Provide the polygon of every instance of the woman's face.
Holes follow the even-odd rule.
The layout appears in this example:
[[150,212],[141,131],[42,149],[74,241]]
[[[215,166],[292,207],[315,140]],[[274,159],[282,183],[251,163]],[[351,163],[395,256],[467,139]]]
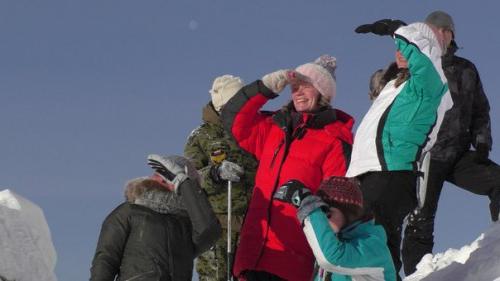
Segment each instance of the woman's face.
[[345,216],[343,214],[340,210],[334,207],[330,207],[329,211],[328,216],[329,223],[333,230],[337,233],[342,229],[346,222]]
[[408,63],[407,61],[401,53],[400,51],[396,51],[395,58],[396,63],[399,69],[400,68],[408,68]]
[[291,85],[292,91],[292,99],[294,107],[297,112],[311,112],[317,109],[319,105],[320,94],[318,90],[316,90],[312,84],[307,82],[301,81]]

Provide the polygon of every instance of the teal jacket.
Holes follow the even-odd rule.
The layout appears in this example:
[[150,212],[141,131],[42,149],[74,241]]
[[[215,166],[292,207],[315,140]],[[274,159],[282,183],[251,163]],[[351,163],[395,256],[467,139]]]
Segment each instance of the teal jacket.
[[329,281],[352,280],[371,280],[369,281],[382,280],[389,281],[396,280],[396,275],[391,256],[386,244],[386,235],[382,226],[374,224],[373,220],[363,222],[358,221],[346,227],[337,234],[333,231],[325,214],[320,208],[317,208],[304,219],[304,232],[311,248],[315,256],[318,267],[315,274],[314,281],[324,280]]
[[394,79],[388,82],[363,118],[356,132],[350,163],[346,176],[353,177],[372,171],[414,171],[418,169],[418,164],[432,147],[436,139],[444,114],[453,104],[448,88],[448,84],[441,65],[441,58],[442,52],[433,31],[425,23],[416,23],[399,28],[395,33],[395,41],[396,47],[407,60],[410,77],[407,81],[397,86]]

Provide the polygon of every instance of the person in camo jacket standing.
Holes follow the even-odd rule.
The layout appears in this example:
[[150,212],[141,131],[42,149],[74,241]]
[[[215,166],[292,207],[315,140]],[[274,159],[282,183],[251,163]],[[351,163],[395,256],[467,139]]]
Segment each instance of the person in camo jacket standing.
[[223,235],[211,250],[198,257],[196,267],[200,281],[218,281],[227,280],[227,224],[228,180],[232,181],[231,237],[232,253],[234,253],[243,220],[252,191],[257,163],[253,157],[239,148],[229,134],[224,131],[220,117],[220,111],[228,100],[243,86],[243,81],[239,78],[228,74],[215,78],[210,92],[212,100],[203,108],[202,117],[203,123],[191,133],[185,146],[184,153],[199,171],[202,177],[202,188],[207,192],[208,198],[223,228]]

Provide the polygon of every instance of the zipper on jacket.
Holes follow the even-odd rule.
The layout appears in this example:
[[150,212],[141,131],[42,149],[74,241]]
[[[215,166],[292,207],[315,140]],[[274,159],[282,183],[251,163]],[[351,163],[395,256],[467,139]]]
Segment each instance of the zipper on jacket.
[[[277,157],[277,155],[282,146],[285,145],[284,150],[283,156],[280,163],[275,181],[271,195],[271,202],[268,208],[267,212],[268,224],[266,228],[264,243],[261,247],[259,254],[254,267],[258,267],[257,266],[262,256],[265,243],[266,243],[271,222],[271,209],[273,197],[278,185],[283,165],[288,155],[291,144],[295,138],[301,139],[304,136],[309,115],[306,115],[302,122],[295,128],[291,134],[289,133],[287,125],[280,128],[284,131],[284,137],[274,152],[270,167],[272,167]],[[301,128],[300,131],[296,129]]]
[[[303,120],[303,122],[296,127],[293,131],[289,138],[289,141],[288,146],[290,146],[292,141],[296,139],[300,140],[305,136],[306,130],[307,120],[309,120],[308,115],[306,115]],[[287,140],[289,135],[288,132],[288,128],[284,125],[281,129],[285,132],[285,136],[274,151],[270,166],[272,168],[274,164],[278,154],[280,150],[283,145]],[[286,155],[283,156],[286,157]]]
[[271,161],[270,167],[272,168],[275,162],[277,156],[281,148],[285,142],[286,135],[285,138],[281,140],[281,141],[275,150],[274,149],[273,157]]

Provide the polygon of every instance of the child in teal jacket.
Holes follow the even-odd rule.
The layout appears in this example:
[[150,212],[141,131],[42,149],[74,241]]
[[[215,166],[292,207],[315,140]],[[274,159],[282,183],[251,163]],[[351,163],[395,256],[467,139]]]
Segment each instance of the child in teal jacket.
[[315,281],[323,280],[327,281],[350,280],[384,280],[389,281],[396,280],[396,275],[391,256],[386,244],[386,235],[382,226],[374,224],[373,220],[363,215],[363,197],[356,180],[343,177],[331,177],[323,182],[315,196],[299,181],[293,180],[280,187],[273,198],[288,202],[298,207],[297,218],[303,226],[303,230],[316,259]]

